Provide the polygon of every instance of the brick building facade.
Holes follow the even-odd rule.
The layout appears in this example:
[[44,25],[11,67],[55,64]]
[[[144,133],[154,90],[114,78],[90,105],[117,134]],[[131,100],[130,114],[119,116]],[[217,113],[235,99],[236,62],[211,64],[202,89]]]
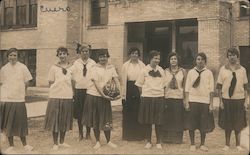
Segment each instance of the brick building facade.
[[[149,50],[154,49],[158,50],[162,53],[161,66],[166,67],[166,62],[167,54],[172,51],[180,54],[182,58],[182,65],[186,68],[191,68],[193,59],[197,52],[205,52],[208,57],[208,67],[217,75],[219,66],[225,63],[226,59],[225,54],[227,48],[234,46],[239,47],[241,54],[241,63],[248,68],[248,73],[250,73],[250,61],[249,2],[237,0],[232,1],[202,0],[98,0],[37,0],[37,21],[36,26],[16,28],[17,27],[6,27],[6,22],[4,17],[7,13],[5,3],[1,3],[1,10],[3,13],[1,19],[2,28],[0,32],[0,47],[1,51],[0,59],[2,64],[6,61],[4,57],[4,51],[12,47],[16,47],[25,53],[23,58],[30,68],[34,68],[33,75],[35,75],[34,85],[39,86],[47,86],[47,77],[49,68],[56,60],[56,49],[60,46],[65,46],[69,48],[70,52],[70,57],[72,61],[77,57],[74,50],[75,46],[71,41],[87,42],[91,44],[93,49],[92,58],[99,49],[108,49],[111,56],[110,61],[116,66],[119,74],[123,63],[127,58],[127,51],[130,47],[135,46],[141,49],[143,62],[147,63],[147,54]],[[13,25],[18,25],[16,22],[19,17],[13,17]],[[18,10],[14,1],[13,8]],[[30,16],[27,10],[26,17]],[[29,24],[28,19],[26,19],[26,24]],[[26,10],[31,9],[28,6]],[[37,61],[30,61],[35,59]]]

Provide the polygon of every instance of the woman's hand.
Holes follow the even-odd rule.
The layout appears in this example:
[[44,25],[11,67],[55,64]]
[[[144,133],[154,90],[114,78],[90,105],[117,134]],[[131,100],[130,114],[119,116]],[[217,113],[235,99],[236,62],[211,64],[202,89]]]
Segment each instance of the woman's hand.
[[219,107],[222,109],[224,109],[224,104],[222,100],[220,99]]
[[112,101],[117,100],[121,98],[121,95],[117,95],[119,96],[112,98],[111,102]]
[[184,105],[184,107],[186,111],[190,111],[190,106],[189,102],[186,101]]
[[244,104],[245,110],[249,109],[248,108],[249,100],[250,99],[246,98]]
[[107,99],[111,101],[113,98],[112,98],[108,96],[103,94],[103,96],[106,100]]
[[210,113],[213,112],[214,109],[213,104],[210,104],[209,107],[209,111]]

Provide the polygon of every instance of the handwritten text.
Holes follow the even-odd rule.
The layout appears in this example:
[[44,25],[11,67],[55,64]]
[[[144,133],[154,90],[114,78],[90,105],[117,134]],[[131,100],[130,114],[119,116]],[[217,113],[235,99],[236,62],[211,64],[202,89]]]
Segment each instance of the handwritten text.
[[68,7],[56,7],[52,8],[46,7],[42,5],[40,7],[40,11],[43,12],[53,12],[51,13],[56,12],[69,12],[70,11],[70,7],[66,6]]

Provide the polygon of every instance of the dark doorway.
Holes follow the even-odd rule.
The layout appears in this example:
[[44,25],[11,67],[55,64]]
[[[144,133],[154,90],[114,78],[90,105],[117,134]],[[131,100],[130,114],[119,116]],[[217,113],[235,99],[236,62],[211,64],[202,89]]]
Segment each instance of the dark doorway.
[[[241,46],[239,47],[240,51],[240,61],[241,65],[245,67],[247,72],[248,80],[249,82],[250,80],[250,46]],[[250,89],[250,85],[249,83],[249,87]]]
[[175,21],[176,25],[176,51],[180,57],[181,59],[180,65],[185,68],[188,69],[192,68],[194,64],[194,59],[196,55],[198,52],[198,23],[197,19],[185,19],[183,20],[177,20]]
[[198,52],[198,23],[197,19],[180,19],[176,20],[154,21],[131,23],[127,23],[128,31],[127,48],[135,47],[139,48],[142,52],[142,58],[145,64],[149,64],[148,55],[151,50],[157,50],[161,52],[161,59],[160,66],[164,68],[168,67],[167,57],[170,52],[175,51],[181,57],[181,61],[179,64],[183,67],[189,69],[193,67],[193,62],[195,57]]
[[161,59],[160,66],[164,68],[168,67],[167,66],[167,59],[168,55],[171,51],[172,47],[171,48],[172,34],[171,23],[166,21],[160,21],[156,22],[152,22],[146,23],[146,48],[144,56],[145,63],[149,63],[148,57],[148,53],[152,50],[156,50],[160,52],[161,54]]

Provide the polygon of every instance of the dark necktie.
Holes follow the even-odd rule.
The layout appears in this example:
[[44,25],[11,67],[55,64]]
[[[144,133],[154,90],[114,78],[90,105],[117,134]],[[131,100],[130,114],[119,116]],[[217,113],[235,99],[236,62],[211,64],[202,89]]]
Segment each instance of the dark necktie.
[[178,89],[178,86],[177,81],[175,75],[176,74],[171,74],[173,75],[172,79],[170,83],[170,88],[173,89]]
[[149,75],[153,77],[161,77],[161,75],[158,69],[157,71],[152,70],[150,72],[149,70]]
[[199,86],[201,77],[201,73],[205,70],[199,71],[195,69],[198,73],[199,74],[197,78],[193,84],[193,87],[196,88]]
[[65,76],[67,74],[67,70],[64,68],[62,68],[62,72]]
[[88,64],[83,64],[83,76],[85,77],[87,72],[87,68],[86,65]]
[[234,72],[232,72],[233,77],[231,81],[231,85],[230,85],[228,93],[229,93],[229,94],[230,99],[233,95],[236,84],[237,80],[236,77],[236,73]]

